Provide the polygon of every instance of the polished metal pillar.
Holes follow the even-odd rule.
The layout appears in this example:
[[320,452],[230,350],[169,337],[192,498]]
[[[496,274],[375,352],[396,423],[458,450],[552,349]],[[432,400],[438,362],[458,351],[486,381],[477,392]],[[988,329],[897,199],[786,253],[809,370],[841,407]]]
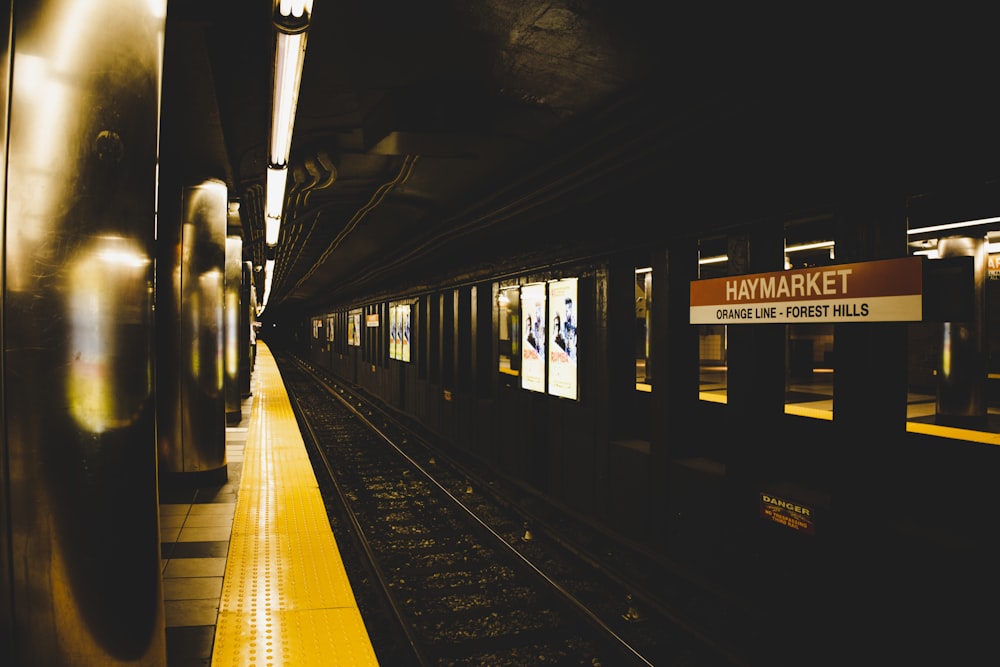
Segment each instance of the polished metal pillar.
[[[13,658],[15,654],[14,635],[15,613],[12,588],[12,564],[9,558],[11,546],[10,539],[11,527],[7,519],[10,515],[10,472],[7,465],[8,451],[5,429],[0,431],[0,659]],[[7,136],[9,97],[12,82],[11,61],[11,18],[13,14],[12,0],[6,3],[8,12],[4,30],[0,35],[4,50],[4,56],[0,62],[0,146],[8,146]],[[0,152],[0,192],[6,192],[6,150]],[[6,380],[0,382],[0,423],[6,424],[5,398]],[[5,196],[0,196],[0,225],[6,219]],[[4,324],[4,309],[0,308],[0,343],[6,344],[3,332]],[[0,288],[2,284],[6,265],[5,257],[0,252]],[[0,364],[0,373],[4,368]]]
[[114,0],[71,2],[13,0],[8,4],[10,33],[4,58],[5,153],[2,366],[5,432],[1,459],[3,510],[0,519],[4,635],[0,665],[166,665],[165,636],[159,536],[153,381],[153,287],[158,106],[166,1],[124,3]]
[[[228,200],[226,184],[211,179],[198,184],[180,188],[179,201],[161,207],[161,243],[172,251],[159,253],[163,265],[158,268],[158,287],[157,402],[160,479],[168,485],[211,485],[225,483],[228,477],[225,447],[224,344],[224,312]],[[165,187],[161,185],[161,197],[165,196]]]
[[987,400],[986,319],[986,306],[985,285],[987,273],[987,246],[985,237],[949,237],[938,240],[938,253],[941,258],[967,256],[973,257],[974,295],[972,319],[964,322],[944,322],[940,325],[941,350],[937,366],[937,423],[958,427],[981,428],[987,425]]
[[239,378],[238,383],[242,399],[251,396],[251,374],[255,352],[255,333],[253,329],[256,315],[255,291],[253,287],[253,281],[252,262],[246,261],[241,264],[242,279],[240,295],[241,303],[239,326],[241,333],[239,340],[240,347],[239,356]]
[[224,309],[225,325],[225,399],[227,424],[237,424],[241,419],[241,393],[239,384],[240,356],[241,352],[246,346],[241,344],[241,339],[249,336],[249,331],[241,328],[241,300],[243,267],[242,254],[243,243],[240,236],[229,235],[226,240],[225,275],[225,304]]

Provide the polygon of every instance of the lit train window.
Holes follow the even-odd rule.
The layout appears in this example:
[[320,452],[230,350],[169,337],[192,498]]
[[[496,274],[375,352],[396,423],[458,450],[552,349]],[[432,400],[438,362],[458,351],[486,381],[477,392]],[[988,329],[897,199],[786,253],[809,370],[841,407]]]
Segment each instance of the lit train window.
[[[938,286],[948,307],[961,302],[966,312],[925,312],[924,321],[908,325],[908,359],[907,430],[925,434],[995,444],[1000,428],[1000,268],[1000,212],[980,211],[981,215],[950,214],[947,206],[922,206],[920,197],[910,201],[907,236],[909,255],[925,255],[932,261],[969,257],[972,276],[956,283]],[[931,285],[925,285],[925,295]]]
[[[728,372],[727,349],[728,344],[727,337],[728,329],[726,325],[710,324],[697,325],[699,340],[699,399],[707,401],[727,404],[727,376]],[[718,278],[728,275],[727,241],[725,237],[699,240],[699,269],[698,278]]]
[[[786,363],[784,411],[788,414],[824,419],[832,419],[834,410],[834,324],[830,322],[786,324]],[[785,269],[799,269],[836,264],[834,245],[832,217],[826,216],[785,225]]]
[[636,389],[642,391],[651,391],[653,374],[650,351],[651,347],[652,285],[652,270],[648,267],[635,269],[635,375]]
[[520,300],[519,289],[516,285],[511,287],[501,287],[498,291],[497,303],[498,307],[498,369],[501,374],[518,376],[520,371]]

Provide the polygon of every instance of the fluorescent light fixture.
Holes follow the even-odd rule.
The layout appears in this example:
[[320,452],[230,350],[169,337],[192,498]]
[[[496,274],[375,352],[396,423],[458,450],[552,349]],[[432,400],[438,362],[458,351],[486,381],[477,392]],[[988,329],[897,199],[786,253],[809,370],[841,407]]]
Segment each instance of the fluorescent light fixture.
[[268,166],[266,180],[266,203],[265,201],[266,215],[274,217],[280,217],[284,196],[287,177],[287,167]]
[[285,18],[293,17],[301,20],[305,15],[311,15],[312,12],[313,0],[277,0],[277,8],[279,16]]
[[824,241],[812,243],[795,245],[786,247],[785,252],[792,252],[834,247],[834,241]]
[[265,215],[268,217],[280,218],[283,209],[283,205],[287,176],[287,167],[281,167],[269,166],[267,170],[266,179],[265,208]]
[[269,216],[265,216],[265,238],[266,244],[272,246],[277,244],[280,231],[280,218]]
[[699,258],[699,264],[702,265],[708,264],[719,263],[728,261],[728,255],[718,255],[716,256],[703,257]]
[[312,13],[313,0],[274,0],[273,24],[276,30],[271,127],[265,197],[265,241],[270,247],[278,243],[287,175],[287,169],[305,52],[307,31]]
[[276,166],[286,166],[288,160],[305,54],[307,31],[312,13],[313,0],[276,0],[273,22],[276,29],[276,39],[269,163]]
[[931,226],[909,229],[907,230],[907,234],[916,234],[934,232],[995,223],[1000,222],[1000,217],[986,218]]
[[277,36],[270,148],[269,160],[271,164],[286,166],[289,154],[306,45],[306,33],[290,34],[278,32]]
[[[929,249],[917,250],[912,253],[914,255],[922,255],[926,256],[930,259],[939,259],[938,249],[934,248]],[[987,254],[995,254],[1000,253],[1000,243],[995,242],[987,243]]]
[[269,166],[267,170],[265,201],[265,240],[268,245],[275,245],[279,237],[284,196],[287,174],[287,168],[280,168]]

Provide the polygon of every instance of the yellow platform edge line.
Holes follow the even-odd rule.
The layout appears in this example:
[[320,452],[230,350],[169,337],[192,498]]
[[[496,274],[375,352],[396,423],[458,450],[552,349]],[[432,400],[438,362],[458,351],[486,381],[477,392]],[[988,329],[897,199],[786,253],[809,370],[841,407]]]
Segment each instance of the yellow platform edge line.
[[256,381],[245,448],[243,465],[223,583],[212,656],[212,667],[245,667],[249,665],[378,665],[377,659],[351,588],[302,437],[274,358],[264,342],[258,340],[254,374]]

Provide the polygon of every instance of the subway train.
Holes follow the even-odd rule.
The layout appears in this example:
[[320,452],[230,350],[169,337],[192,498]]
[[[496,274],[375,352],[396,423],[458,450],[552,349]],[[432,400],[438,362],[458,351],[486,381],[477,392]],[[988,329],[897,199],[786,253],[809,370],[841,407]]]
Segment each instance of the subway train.
[[167,665],[159,512],[163,487],[215,488],[233,477],[226,436],[252,391],[254,337],[324,367],[530,489],[707,582],[766,603],[780,643],[784,617],[805,615],[830,628],[831,651],[863,652],[862,663],[920,657],[973,665],[988,651],[997,620],[996,518],[1000,502],[1000,138],[987,17],[913,14],[816,18],[692,9],[655,17],[638,2],[255,2],[11,0],[3,61],[3,435],[0,444],[0,663]]

